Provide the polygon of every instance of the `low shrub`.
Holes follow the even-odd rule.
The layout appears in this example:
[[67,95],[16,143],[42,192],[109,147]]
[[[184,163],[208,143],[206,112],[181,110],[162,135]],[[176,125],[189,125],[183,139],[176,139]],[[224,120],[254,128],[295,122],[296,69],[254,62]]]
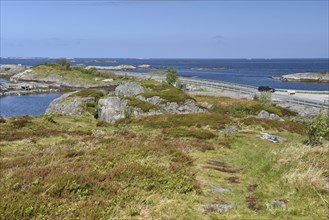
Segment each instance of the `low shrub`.
[[259,125],[266,129],[272,129],[274,128],[280,131],[281,130],[285,130],[303,135],[306,135],[307,133],[307,129],[306,125],[297,122],[287,121],[282,121],[284,122],[273,120],[267,119],[263,119],[252,117],[247,117],[249,118],[244,118],[240,120],[240,124],[241,123],[248,126],[251,125]]
[[0,114],[0,123],[6,123],[6,119],[2,116]]
[[146,98],[149,98],[154,96],[158,96],[163,99],[164,99],[163,103],[171,102],[175,102],[179,104],[185,103],[186,99],[187,99],[191,98],[181,90],[169,84],[162,82],[164,83],[159,83],[155,81],[151,80],[145,80],[141,82],[141,85],[145,88],[150,89],[145,91],[141,95]]
[[308,129],[308,139],[304,142],[308,145],[314,146],[317,145],[322,145],[323,141],[323,140],[329,132],[329,116],[328,116],[322,112],[315,118],[315,119]]
[[133,97],[126,98],[128,99],[128,105],[132,107],[140,108],[141,109],[145,112],[149,112],[152,109],[156,110],[160,109],[160,107],[151,103],[144,101],[138,99]]
[[181,127],[179,128],[172,128],[164,129],[163,132],[165,134],[174,137],[191,137],[199,139],[211,139],[217,137],[217,135],[213,132],[204,129],[188,128]]
[[132,123],[143,125],[144,127],[155,128],[163,128],[186,127],[204,127],[206,126],[213,129],[224,129],[226,124],[231,123],[232,119],[225,115],[210,113],[194,113],[192,114],[182,114],[184,115],[178,114],[174,115],[170,114],[156,115],[144,117],[139,118],[132,121]]
[[105,95],[104,94],[102,91],[98,90],[82,90],[80,91],[79,91],[69,96],[72,97],[95,97],[96,99],[97,100]]
[[10,122],[11,125],[16,128],[22,128],[26,126],[31,120],[32,118],[29,116],[20,116],[12,118],[12,120]]

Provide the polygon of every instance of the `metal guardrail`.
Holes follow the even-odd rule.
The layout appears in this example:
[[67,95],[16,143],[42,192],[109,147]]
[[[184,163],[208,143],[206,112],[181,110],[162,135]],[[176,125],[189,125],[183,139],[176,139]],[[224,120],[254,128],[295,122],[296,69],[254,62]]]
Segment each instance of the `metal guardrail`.
[[[180,80],[185,83],[192,84],[200,85],[212,88],[226,90],[254,96],[258,94],[257,88],[256,87],[240,85],[238,84],[218,82],[210,80],[205,80],[201,79],[195,80],[181,78]],[[316,101],[298,98],[287,97],[280,95],[274,95],[274,99],[277,101],[281,102],[285,102],[314,107],[323,108],[329,108],[329,103],[318,102]]]

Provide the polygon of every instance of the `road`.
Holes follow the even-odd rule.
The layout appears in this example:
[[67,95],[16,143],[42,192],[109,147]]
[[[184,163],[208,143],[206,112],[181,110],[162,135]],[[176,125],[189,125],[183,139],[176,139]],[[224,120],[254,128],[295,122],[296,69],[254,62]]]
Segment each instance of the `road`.
[[[301,93],[301,91],[297,91],[297,95],[292,96],[287,94],[286,90],[279,90],[278,92],[272,93],[272,100],[278,102],[283,102],[309,106],[316,107],[320,107],[329,108],[329,92],[321,94],[307,93]],[[249,95],[253,97],[260,94],[256,87],[242,85],[230,83],[214,81],[209,80],[197,79],[192,79],[180,77],[180,80],[184,83],[203,86],[222,90],[226,90],[243,94]]]
[[[296,91],[296,95],[292,96],[287,94],[287,90],[279,89],[274,93],[272,93],[272,100],[281,103],[289,103],[320,108],[329,108],[329,91],[324,91],[320,93],[322,94],[317,94],[316,91],[300,91]],[[215,89],[233,92],[244,95],[250,96],[251,98],[255,96],[260,94],[256,87],[244,85],[225,82],[217,81],[202,79],[196,79],[184,77],[179,77],[179,79],[182,83],[201,86]],[[124,75],[147,79],[150,78],[157,80],[165,80],[165,76],[161,75],[151,75],[138,73],[126,72],[114,72],[119,75]]]

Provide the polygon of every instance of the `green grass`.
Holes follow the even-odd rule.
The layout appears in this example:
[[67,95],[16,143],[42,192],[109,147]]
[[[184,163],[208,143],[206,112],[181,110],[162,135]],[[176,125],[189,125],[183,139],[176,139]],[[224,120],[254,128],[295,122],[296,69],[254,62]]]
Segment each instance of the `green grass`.
[[41,64],[43,65],[39,65],[32,67],[33,73],[33,74],[37,74],[39,79],[42,79],[47,77],[51,77],[58,80],[58,81],[74,83],[87,84],[103,85],[102,84],[106,85],[107,84],[101,81],[106,78],[99,76],[98,76],[91,71],[83,69],[79,67],[71,67],[67,69],[59,65],[55,64]]
[[196,96],[195,99],[200,102],[208,102],[214,104],[210,109],[210,111],[223,114],[229,114],[233,116],[241,116],[256,115],[262,110],[264,110],[277,115],[281,117],[288,116],[295,116],[298,114],[291,110],[274,105],[268,104],[262,104],[258,102],[252,100],[234,99],[226,97],[217,97],[219,98],[200,96]]
[[158,71],[150,71],[145,73],[148,73],[146,74],[155,75],[166,75],[167,73],[166,72]]
[[[230,113],[211,112],[181,115],[168,114],[138,118],[125,123],[110,124],[87,117],[74,117],[51,115],[51,121],[45,116],[11,118],[0,124],[0,191],[1,195],[0,206],[1,219],[165,219],[326,219],[329,213],[328,204],[329,198],[328,169],[329,146],[326,140],[324,146],[307,147],[302,144],[305,138],[306,127],[301,124],[288,121],[282,122],[250,118]],[[203,206],[209,203],[233,203],[235,208],[225,213],[205,212]],[[216,105],[227,105],[248,102],[250,100],[232,100],[224,98],[195,97],[201,102]],[[287,142],[275,143],[261,140],[258,136],[262,131],[286,138]],[[217,130],[225,128],[234,122],[240,128],[236,134],[218,133]],[[208,184],[233,189],[230,193],[214,193]],[[286,201],[287,208],[274,207],[271,202],[276,199]],[[88,96],[94,92],[90,91],[79,94]],[[211,161],[220,164],[217,168]],[[254,189],[250,190],[252,184]]]
[[98,90],[81,90],[69,96],[72,97],[95,97],[97,100],[105,95],[104,94],[102,91]]
[[133,97],[127,98],[129,100],[128,102],[128,106],[135,107],[139,108],[145,112],[148,112],[153,109],[154,110],[159,110],[160,108],[160,107],[151,103],[144,101],[141,100]]
[[185,102],[190,97],[181,90],[180,90],[173,86],[169,84],[164,82],[162,83],[157,82],[153,80],[144,80],[140,82],[142,86],[147,89],[141,95],[146,98],[149,98],[154,96],[158,96],[163,99],[164,99],[163,103],[171,102],[175,102],[179,104],[181,104]]
[[154,116],[149,116],[133,120],[131,123],[141,125],[147,128],[166,128],[187,127],[198,127],[196,128],[208,127],[212,129],[223,129],[228,124],[232,121],[230,117],[224,115],[209,113],[195,113],[191,114],[175,115],[170,114],[166,114]]

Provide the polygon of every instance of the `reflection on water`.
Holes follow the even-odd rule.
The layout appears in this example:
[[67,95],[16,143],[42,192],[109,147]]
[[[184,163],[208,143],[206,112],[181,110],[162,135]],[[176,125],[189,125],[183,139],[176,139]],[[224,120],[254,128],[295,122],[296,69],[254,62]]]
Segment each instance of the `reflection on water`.
[[46,94],[27,95],[23,96],[8,96],[0,97],[0,115],[1,115],[7,118],[8,117],[27,115],[40,115],[45,113],[45,111],[52,100],[62,95],[61,93],[50,93]]

